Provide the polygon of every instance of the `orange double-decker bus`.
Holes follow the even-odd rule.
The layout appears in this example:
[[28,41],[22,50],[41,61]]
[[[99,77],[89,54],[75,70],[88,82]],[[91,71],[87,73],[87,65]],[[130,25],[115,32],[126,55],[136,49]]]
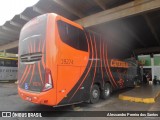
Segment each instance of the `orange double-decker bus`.
[[58,106],[78,103],[83,102],[87,102],[94,103],[98,102],[99,98],[107,99],[110,95],[113,90],[115,90],[134,85],[135,78],[137,74],[137,65],[131,62],[124,61],[117,59],[124,54],[122,48],[118,46],[120,43],[116,44],[111,41],[104,39],[98,34],[87,30],[80,25],[54,13],[50,13],[48,14],[42,15],[35,18],[30,21],[22,28],[20,36],[19,45],[18,80],[18,92],[21,98],[30,102],[38,104],[43,104],[51,106]]

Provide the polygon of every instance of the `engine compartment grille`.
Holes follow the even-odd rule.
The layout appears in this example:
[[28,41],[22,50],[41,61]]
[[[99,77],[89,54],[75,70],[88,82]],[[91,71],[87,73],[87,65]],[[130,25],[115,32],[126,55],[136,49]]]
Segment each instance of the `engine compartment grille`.
[[33,62],[40,61],[42,57],[42,53],[40,52],[36,53],[34,53],[22,55],[20,57],[21,62]]

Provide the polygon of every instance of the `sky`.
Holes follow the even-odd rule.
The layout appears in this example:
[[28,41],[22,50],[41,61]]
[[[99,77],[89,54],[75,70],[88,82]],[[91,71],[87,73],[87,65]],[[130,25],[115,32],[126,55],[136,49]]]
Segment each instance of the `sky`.
[[12,19],[16,14],[20,14],[26,7],[32,6],[38,2],[40,0],[0,0],[0,25],[2,25],[7,21]]

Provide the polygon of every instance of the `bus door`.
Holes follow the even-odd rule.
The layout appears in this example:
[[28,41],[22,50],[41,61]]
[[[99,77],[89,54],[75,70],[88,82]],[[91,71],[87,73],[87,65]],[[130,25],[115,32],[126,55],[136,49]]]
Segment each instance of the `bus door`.
[[[68,102],[72,103],[73,102],[77,102],[81,100],[83,96],[84,90],[82,89],[77,90],[80,78],[84,71],[86,65],[88,61],[87,56],[88,58],[88,54],[87,52],[88,48],[87,43],[83,30],[68,23],[63,21],[59,21],[57,22],[58,24],[59,40],[60,43],[59,48],[60,48],[59,52],[58,73],[57,92],[57,99],[58,101],[64,99],[62,98],[66,98],[67,99],[62,101],[63,104],[67,104]],[[76,91],[78,92],[78,96],[73,97],[73,99],[69,100],[68,100],[75,92]]]

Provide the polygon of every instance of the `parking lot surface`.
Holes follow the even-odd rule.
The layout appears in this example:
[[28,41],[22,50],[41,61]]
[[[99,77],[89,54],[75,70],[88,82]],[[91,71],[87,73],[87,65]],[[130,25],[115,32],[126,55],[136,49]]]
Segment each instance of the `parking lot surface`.
[[[39,105],[33,104],[29,102],[22,100],[21,99],[18,95],[17,92],[17,85],[13,83],[0,83],[0,111],[54,111],[62,111],[61,113],[61,117],[58,117],[54,118],[55,119],[60,120],[62,119],[67,120],[74,120],[74,118],[72,117],[63,117],[64,113],[65,114],[67,113],[63,111],[65,111],[69,112],[70,111],[160,111],[160,99],[158,98],[156,102],[157,103],[151,104],[138,103],[132,102],[119,100],[118,97],[119,94],[124,92],[125,91],[129,90],[131,89],[127,89],[115,92],[109,99],[105,100],[100,100],[98,103],[94,104],[83,103],[75,105],[60,107],[54,108],[50,106]],[[128,120],[130,118],[118,118],[114,117],[110,118],[99,118],[95,117],[95,118],[86,117],[85,119],[89,120],[92,119],[101,120],[105,119],[110,120],[115,119],[119,120],[121,119],[126,120],[124,119]],[[31,118],[35,120],[37,119],[48,120],[49,120],[53,119],[49,117],[45,118]],[[156,119],[158,120],[158,118],[135,118],[135,117],[131,119],[148,119],[148,120],[152,119]],[[10,118],[17,120],[21,119],[23,120],[27,118]],[[76,119],[82,120],[81,119],[83,120],[85,118],[80,117]],[[0,118],[0,120],[2,119],[3,120],[5,118]]]

